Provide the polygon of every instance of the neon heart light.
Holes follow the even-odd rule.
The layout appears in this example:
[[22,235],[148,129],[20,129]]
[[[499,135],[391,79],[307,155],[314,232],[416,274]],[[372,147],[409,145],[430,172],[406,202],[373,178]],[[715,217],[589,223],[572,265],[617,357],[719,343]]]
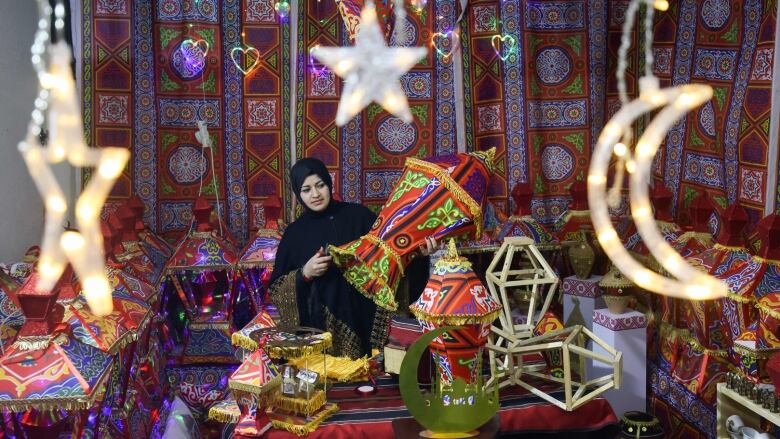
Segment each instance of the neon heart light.
[[316,60],[313,54],[316,50],[318,50],[320,46],[318,44],[310,48],[309,53],[309,63],[311,72],[317,76],[320,76],[326,73],[327,69],[325,66],[318,68],[316,65]]
[[274,8],[281,20],[285,20],[289,15],[290,10],[290,6],[289,2],[283,0],[274,4]]
[[[432,35],[431,40],[431,44],[439,56],[446,62],[452,55],[459,46],[460,41],[459,34],[456,30],[450,30],[443,32],[437,32]],[[446,50],[448,46],[449,50]]]
[[[230,56],[234,64],[245,76],[255,69],[259,62],[259,51],[255,48],[251,46],[244,47],[238,46],[231,49]],[[244,68],[243,61],[245,56],[251,56],[254,60],[249,67]]]
[[181,43],[180,50],[188,67],[195,71],[201,71],[205,65],[207,55],[209,50],[209,46],[208,42],[202,39],[197,39],[187,38]]
[[491,44],[497,56],[503,61],[505,61],[515,52],[517,44],[516,40],[513,36],[509,35],[505,35],[495,34],[491,39]]

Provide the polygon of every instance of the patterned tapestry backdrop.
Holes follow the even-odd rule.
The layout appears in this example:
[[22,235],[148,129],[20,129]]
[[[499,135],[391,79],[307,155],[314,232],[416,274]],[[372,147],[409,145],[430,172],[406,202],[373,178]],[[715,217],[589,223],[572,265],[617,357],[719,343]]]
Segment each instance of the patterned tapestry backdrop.
[[[297,69],[297,157],[313,156],[322,159],[333,175],[334,190],[345,201],[360,202],[376,210],[380,208],[401,173],[405,158],[456,153],[455,96],[453,62],[444,60],[432,51],[401,79],[402,86],[408,98],[414,121],[408,125],[373,104],[340,129],[335,124],[334,116],[338,106],[342,84],[340,79],[307,56],[298,56]],[[309,1],[299,10],[298,25],[298,53],[306,54],[316,45],[328,46],[347,45],[348,35],[334,1]],[[434,33],[452,27],[456,19],[456,0],[433,1],[422,13],[408,12],[406,24],[406,46],[427,46]],[[359,7],[362,2],[346,2]]]
[[766,192],[771,87],[777,3],[773,0],[750,0],[735,2],[724,0],[682,0],[672,2],[669,11],[656,15],[653,53],[656,59],[655,70],[663,85],[702,82],[714,86],[714,98],[675,126],[667,137],[663,157],[656,161],[655,175],[663,178],[674,194],[678,207],[687,207],[699,192],[706,191],[724,210],[729,203],[738,202],[746,208],[753,222],[763,216]]
[[[83,0],[83,75],[82,84],[88,141],[95,146],[123,146],[132,149],[133,159],[112,194],[114,199],[123,199],[135,191],[147,205],[145,221],[171,240],[185,231],[191,218],[190,207],[201,186],[204,193],[215,205],[218,197],[224,220],[236,236],[245,239],[249,230],[260,226],[263,199],[272,194],[279,194],[290,200],[285,188],[285,170],[290,161],[289,143],[290,97],[290,27],[279,20],[269,0]],[[214,147],[213,162],[208,151],[203,151],[194,136],[197,120],[207,121]],[[248,50],[248,46],[256,47],[261,62],[245,76],[237,67],[248,70],[254,58],[252,52],[233,51],[237,46]]]
[[[191,218],[190,206],[200,186],[215,204],[218,194],[224,219],[240,241],[262,224],[262,200],[272,193],[283,196],[289,221],[293,197],[286,185],[286,172],[295,157],[321,157],[333,174],[336,193],[343,199],[378,209],[397,179],[406,158],[497,147],[497,171],[489,199],[505,210],[510,208],[508,194],[517,181],[531,182],[535,188],[534,215],[550,223],[567,209],[569,185],[586,174],[591,149],[606,119],[619,109],[614,73],[627,1],[587,0],[553,1],[525,0],[471,0],[460,24],[460,0],[430,1],[424,10],[407,9],[407,44],[430,46],[432,37],[441,53],[434,50],[401,79],[415,120],[407,126],[374,104],[342,128],[335,127],[334,116],[340,97],[341,79],[308,58],[313,45],[344,45],[350,40],[338,10],[358,12],[363,0],[297,1],[297,15],[280,22],[271,0],[83,0],[83,76],[84,116],[90,145],[130,147],[134,158],[111,195],[116,202],[137,192],[147,205],[146,222],[172,240],[182,233]],[[697,191],[706,190],[721,206],[736,200],[747,207],[755,219],[765,203],[771,77],[776,5],[773,1],[682,0],[672,2],[669,12],[656,14],[653,52],[663,85],[703,81],[715,86],[715,98],[675,127],[656,161],[655,173],[673,190],[680,206],[687,206]],[[629,95],[636,96],[638,74],[643,68],[642,45],[634,32],[628,72]],[[207,120],[214,145],[214,161],[202,151],[194,137],[196,120]],[[253,58],[233,49],[241,45],[258,48],[259,65],[244,77],[231,58],[247,69]],[[456,115],[461,105],[465,112],[465,145],[457,145]],[[463,47],[461,59],[445,56],[455,44]],[[462,63],[463,101],[457,99],[459,69]],[[454,27],[461,31],[458,37],[440,36]],[[389,1],[379,0],[380,10],[389,12]]]
[[[461,24],[464,66],[467,145],[469,149],[483,150],[495,146],[498,150],[498,178],[494,178],[491,200],[503,209],[507,209],[507,196],[516,182],[531,182],[535,190],[534,215],[544,222],[552,222],[568,208],[568,187],[586,174],[592,146],[604,123],[606,52],[607,2],[603,0],[571,1],[471,0],[469,4],[468,20]],[[501,48],[495,34],[503,37]],[[510,52],[511,39],[517,42]]]

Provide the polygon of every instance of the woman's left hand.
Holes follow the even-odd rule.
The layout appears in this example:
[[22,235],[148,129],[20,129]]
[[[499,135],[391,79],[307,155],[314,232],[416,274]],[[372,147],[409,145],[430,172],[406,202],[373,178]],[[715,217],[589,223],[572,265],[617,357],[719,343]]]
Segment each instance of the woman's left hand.
[[428,256],[438,250],[439,244],[433,236],[429,236],[425,238],[425,243],[420,245],[419,248],[420,253],[424,256]]

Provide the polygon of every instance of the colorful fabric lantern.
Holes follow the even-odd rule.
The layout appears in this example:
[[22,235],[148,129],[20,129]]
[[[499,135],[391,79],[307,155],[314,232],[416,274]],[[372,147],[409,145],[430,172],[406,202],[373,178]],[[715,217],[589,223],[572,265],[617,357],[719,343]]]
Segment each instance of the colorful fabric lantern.
[[20,308],[12,294],[15,294],[11,288],[5,286],[0,286],[0,350],[8,347],[13,341],[18,331],[21,327],[25,320]]
[[[350,41],[353,43],[360,27],[360,18],[361,12],[365,4],[365,0],[336,0],[337,7],[346,27]],[[392,22],[393,12],[389,0],[376,0],[375,5],[378,21],[387,39],[393,27]]]
[[511,193],[513,199],[515,203],[515,210],[513,214],[499,226],[494,237],[496,242],[503,242],[504,238],[510,236],[525,236],[531,238],[536,246],[542,249],[552,247],[559,245],[558,240],[541,224],[532,216],[531,204],[533,196],[533,189],[530,183],[517,183]]
[[438,367],[440,384],[443,389],[450,388],[458,377],[468,385],[477,383],[481,368],[482,351],[487,340],[491,325],[498,315],[502,307],[490,294],[471,268],[471,263],[466,259],[458,255],[454,240],[450,240],[447,254],[436,263],[429,281],[419,299],[409,309],[421,322],[424,330],[429,331],[442,326],[459,326],[458,330],[450,331],[445,335],[436,338],[430,346],[432,355]]
[[251,321],[240,330],[232,334],[231,339],[234,346],[240,347],[249,351],[255,351],[258,347],[257,341],[252,338],[252,334],[256,331],[269,328],[276,327],[276,323],[272,318],[270,314],[265,311],[260,311]]
[[[245,357],[241,365],[230,377],[229,386],[234,392],[247,393],[252,397],[238,398],[238,404],[241,409],[241,416],[235,429],[234,433],[241,436],[256,437],[261,435],[270,428],[271,422],[266,412],[268,406],[273,403],[278,395],[282,380],[276,367],[261,347]],[[255,409],[253,414],[249,412],[249,401],[242,403],[241,399],[251,398],[252,405]]]
[[688,209],[691,220],[691,229],[684,232],[678,237],[673,246],[684,257],[697,253],[699,253],[713,246],[714,241],[709,229],[709,220],[713,213],[715,208],[707,196],[704,194],[698,196],[691,204]]
[[145,206],[141,198],[136,195],[132,195],[126,204],[135,215],[135,229],[142,242],[153,247],[159,252],[164,255],[167,260],[172,254],[172,249],[168,243],[147,227],[143,220],[145,210]]
[[403,172],[370,232],[359,239],[343,246],[330,248],[334,263],[343,270],[344,277],[359,291],[378,305],[389,310],[397,309],[395,293],[405,268],[416,255],[419,247],[429,235],[439,240],[449,237],[456,237],[464,239],[480,239],[482,232],[482,208],[492,173],[495,148],[488,151],[435,157],[424,160],[408,158]]
[[560,242],[567,241],[587,241],[586,234],[593,234],[593,226],[590,219],[590,213],[587,200],[587,185],[583,180],[578,180],[570,185],[569,190],[572,200],[568,210],[557,222],[555,229],[557,238]]
[[278,222],[282,207],[280,198],[276,196],[270,196],[264,202],[264,226],[257,231],[254,237],[247,245],[242,252],[238,262],[245,290],[251,301],[253,314],[259,313],[266,303],[268,284],[275,260],[277,250],[282,237],[281,229]]
[[237,287],[239,283],[235,265],[238,259],[236,250],[219,235],[209,221],[213,207],[203,197],[199,197],[192,207],[196,225],[179,243],[165,270],[167,275],[163,291],[163,309],[167,314],[172,336],[177,344],[185,346],[179,358],[180,364],[199,363],[236,363],[230,337],[234,329],[233,314]]
[[15,294],[26,319],[14,344],[0,357],[0,409],[22,412],[28,409],[53,410],[86,410],[92,407],[110,374],[113,357],[92,346],[82,343],[62,332],[63,327],[59,325],[62,317],[62,308],[56,303],[59,283],[50,291],[41,291],[34,287],[38,276],[34,273]]

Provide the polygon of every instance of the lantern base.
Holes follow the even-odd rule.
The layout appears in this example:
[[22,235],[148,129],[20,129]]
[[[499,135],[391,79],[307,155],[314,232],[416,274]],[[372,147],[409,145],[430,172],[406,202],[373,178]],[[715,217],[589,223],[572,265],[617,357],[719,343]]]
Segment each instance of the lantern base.
[[430,430],[424,430],[419,433],[420,437],[428,438],[445,439],[468,438],[478,436],[480,433],[477,429],[469,432],[434,432]]

